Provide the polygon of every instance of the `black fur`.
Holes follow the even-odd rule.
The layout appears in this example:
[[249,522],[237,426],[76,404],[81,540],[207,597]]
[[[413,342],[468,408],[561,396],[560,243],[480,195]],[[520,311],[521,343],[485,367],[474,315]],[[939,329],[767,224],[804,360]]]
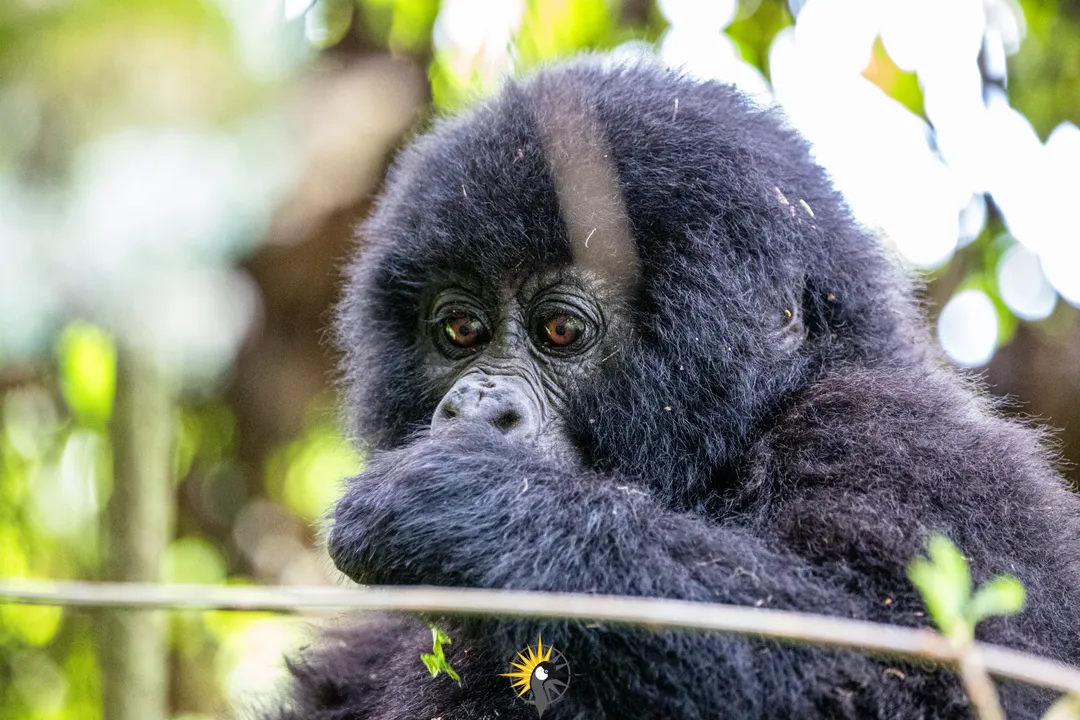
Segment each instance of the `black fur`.
[[[1016,574],[1030,591],[1023,614],[980,624],[979,638],[1080,664],[1080,505],[1055,471],[1037,431],[1002,418],[972,384],[941,365],[917,312],[910,285],[870,235],[858,226],[799,136],[774,112],[758,109],[729,87],[686,79],[663,69],[580,61],[514,84],[469,114],[442,122],[400,155],[364,234],[369,245],[351,272],[339,322],[350,416],[371,460],[337,507],[331,543],[365,581],[627,594],[801,610],[913,626],[929,623],[905,570],[932,530],[945,533],[969,555],[976,583],[1000,573]],[[514,698],[505,677],[508,659],[540,633],[567,655],[576,674],[566,698],[544,718],[966,718],[971,710],[952,672],[841,652],[710,634],[635,631],[574,623],[441,619],[454,643],[446,649],[464,684],[427,676],[418,654],[430,651],[430,632],[414,618],[371,618],[338,627],[295,663],[291,696],[278,718],[532,718],[536,711]],[[598,373],[570,392],[567,430],[590,469],[583,472],[474,429],[452,438],[423,436],[442,391],[423,374],[417,331],[426,288],[445,272],[471,271],[495,286],[504,275],[571,261],[572,247],[545,135],[562,98],[587,113],[603,133],[587,141],[597,157],[610,157],[635,244],[639,269],[629,304],[632,327]],[[1052,698],[1045,692],[1005,682],[1001,697],[1011,720],[1035,719]],[[784,319],[798,321],[799,341],[793,344]]]

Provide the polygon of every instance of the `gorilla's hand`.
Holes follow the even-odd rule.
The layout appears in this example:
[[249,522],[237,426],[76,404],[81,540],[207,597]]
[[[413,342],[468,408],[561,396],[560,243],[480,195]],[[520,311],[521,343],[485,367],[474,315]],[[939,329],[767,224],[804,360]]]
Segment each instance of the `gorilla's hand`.
[[[433,433],[403,448],[376,454],[362,474],[350,480],[344,497],[338,503],[329,542],[330,553],[339,568],[358,582],[382,584],[429,584],[540,589],[566,589],[566,579],[588,577],[594,562],[611,562],[619,538],[608,535],[600,515],[637,512],[645,503],[644,493],[627,487],[616,489],[599,476],[582,472],[573,461],[561,467],[532,448],[513,443],[479,425]],[[582,516],[595,516],[590,522],[582,522]]]
[[524,444],[507,442],[496,433],[464,428],[427,437],[401,449],[374,456],[365,472],[352,480],[338,507],[328,547],[339,568],[359,582],[379,584],[424,584],[641,595],[790,607],[821,607],[836,601],[834,584],[821,582],[805,563],[740,527],[717,525],[696,514],[672,512],[639,487],[578,468],[574,462],[562,466]]

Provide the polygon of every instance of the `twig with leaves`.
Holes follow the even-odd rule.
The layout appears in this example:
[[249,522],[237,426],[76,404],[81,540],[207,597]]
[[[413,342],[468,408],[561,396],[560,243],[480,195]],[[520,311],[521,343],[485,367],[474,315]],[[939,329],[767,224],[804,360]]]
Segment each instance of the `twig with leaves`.
[[[909,577],[920,593],[933,621],[959,655],[958,666],[963,684],[980,720],[1006,720],[997,692],[979,647],[975,641],[975,625],[987,617],[1012,615],[1022,610],[1026,601],[1026,590],[1017,578],[1007,575],[995,577],[983,585],[973,595],[969,564],[960,550],[944,535],[932,535],[928,542],[928,557],[915,558],[909,568]],[[1080,720],[1076,695],[1067,696],[1054,706],[1044,720]]]

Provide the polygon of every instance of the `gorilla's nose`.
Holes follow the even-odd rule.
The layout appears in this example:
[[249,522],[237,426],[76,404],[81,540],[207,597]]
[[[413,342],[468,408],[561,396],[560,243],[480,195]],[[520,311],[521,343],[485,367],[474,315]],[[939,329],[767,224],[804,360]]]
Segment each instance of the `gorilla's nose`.
[[485,424],[496,428],[504,435],[523,438],[537,436],[541,429],[541,414],[523,381],[510,378],[495,378],[485,375],[464,377],[456,383],[437,406],[431,425],[433,431],[451,427],[456,423],[469,422]]

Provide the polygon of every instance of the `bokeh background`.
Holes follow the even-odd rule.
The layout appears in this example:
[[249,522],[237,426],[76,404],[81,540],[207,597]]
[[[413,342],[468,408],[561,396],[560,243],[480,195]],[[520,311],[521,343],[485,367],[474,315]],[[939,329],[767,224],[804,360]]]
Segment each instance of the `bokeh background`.
[[[191,0],[7,0],[0,5],[0,578],[94,579],[139,577],[183,583],[333,584],[338,581],[317,542],[316,521],[338,494],[339,480],[362,466],[339,428],[333,385],[335,357],[326,339],[342,263],[395,148],[435,117],[496,89],[503,77],[584,50],[602,50],[737,84],[761,102],[779,104],[847,195],[857,215],[924,277],[926,308],[948,359],[980,373],[994,393],[1014,400],[1009,410],[1056,426],[1063,459],[1080,462],[1080,4],[1075,0]],[[168,717],[224,717],[260,701],[282,674],[281,652],[302,643],[310,621],[254,613],[172,612],[166,617]],[[0,720],[100,718],[110,639],[93,611],[0,604]],[[141,574],[128,574],[117,518],[141,503],[159,533],[145,543]],[[157,494],[122,488],[117,479],[160,485]]]

